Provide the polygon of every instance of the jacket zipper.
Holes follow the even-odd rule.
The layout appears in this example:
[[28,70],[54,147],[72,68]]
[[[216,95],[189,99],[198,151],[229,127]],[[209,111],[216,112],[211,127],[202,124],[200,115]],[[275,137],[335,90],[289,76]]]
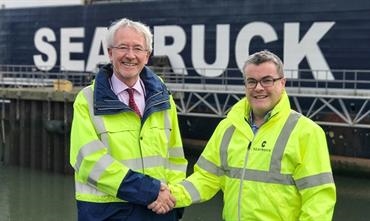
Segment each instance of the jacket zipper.
[[243,187],[245,172],[247,164],[249,153],[252,142],[253,141],[250,141],[247,147],[247,152],[245,157],[244,166],[243,164],[243,169],[240,180],[240,190],[238,198],[238,221],[241,221],[241,207],[242,203],[241,201],[242,197]]

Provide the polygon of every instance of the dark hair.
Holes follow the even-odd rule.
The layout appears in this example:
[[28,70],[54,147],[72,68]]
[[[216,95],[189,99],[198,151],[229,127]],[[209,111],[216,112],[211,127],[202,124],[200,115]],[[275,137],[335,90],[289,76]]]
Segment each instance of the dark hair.
[[243,72],[247,65],[251,64],[258,65],[267,62],[271,62],[275,64],[277,71],[278,75],[282,77],[284,77],[283,64],[281,60],[278,56],[271,52],[267,50],[263,50],[255,53],[249,56],[245,63],[243,67]]

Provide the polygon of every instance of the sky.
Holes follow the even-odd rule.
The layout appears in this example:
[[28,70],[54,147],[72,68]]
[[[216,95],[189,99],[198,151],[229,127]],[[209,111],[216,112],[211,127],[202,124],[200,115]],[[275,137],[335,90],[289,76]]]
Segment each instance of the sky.
[[82,0],[0,0],[0,8],[15,8],[34,7],[47,6],[66,5],[75,5],[82,4]]

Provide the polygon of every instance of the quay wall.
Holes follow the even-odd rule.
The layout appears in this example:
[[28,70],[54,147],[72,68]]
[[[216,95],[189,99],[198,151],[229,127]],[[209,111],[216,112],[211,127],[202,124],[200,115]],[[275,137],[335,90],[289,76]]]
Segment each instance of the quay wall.
[[[0,88],[0,106],[1,110],[0,135],[0,164],[19,166],[66,174],[72,174],[73,170],[69,164],[69,143],[70,131],[73,113],[73,102],[78,92],[82,88],[76,87],[70,92],[58,91],[51,87],[44,87],[40,88]],[[333,170],[339,173],[343,173],[357,175],[370,174],[370,159],[331,155]],[[183,141],[186,155],[198,156],[205,145],[207,141],[203,140],[188,139],[184,137]]]
[[73,112],[73,102],[78,90],[77,88],[70,92],[55,91],[51,88],[44,87],[44,88],[0,88],[1,126],[1,131],[0,158],[1,162],[7,165],[14,165],[42,170],[67,174],[73,172],[69,164],[69,144],[70,128]]

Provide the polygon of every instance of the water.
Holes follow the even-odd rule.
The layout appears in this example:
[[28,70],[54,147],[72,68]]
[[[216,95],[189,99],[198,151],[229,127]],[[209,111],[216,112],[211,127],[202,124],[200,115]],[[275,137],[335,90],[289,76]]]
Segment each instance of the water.
[[[30,169],[15,167],[8,167],[0,166],[0,221],[71,221],[76,220],[76,210],[74,196],[74,191],[73,176],[69,175],[63,175],[37,171]],[[338,199],[333,221],[365,221],[369,220],[368,215],[370,207],[370,178],[364,178],[336,175],[335,179],[337,187],[337,195]],[[191,206],[185,210],[183,221],[221,221],[222,194],[218,194],[213,199],[208,202]]]
[[72,175],[65,175],[55,174],[17,167],[4,167],[0,166],[0,221],[71,221],[76,220],[74,196],[74,183]]

